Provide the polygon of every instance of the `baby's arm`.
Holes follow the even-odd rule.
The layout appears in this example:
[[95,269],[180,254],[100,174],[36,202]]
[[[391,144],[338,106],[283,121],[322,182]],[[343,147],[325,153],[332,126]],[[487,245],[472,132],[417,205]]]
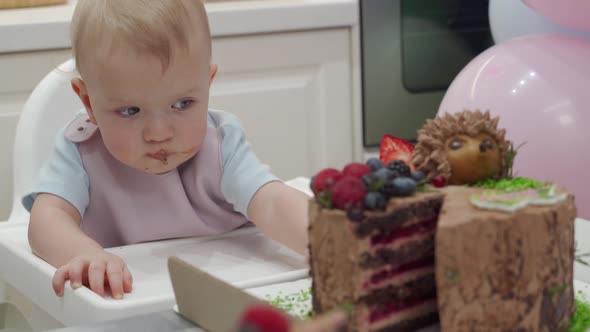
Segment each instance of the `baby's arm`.
[[95,241],[82,232],[79,226],[81,218],[77,209],[67,201],[57,196],[50,194],[39,194],[36,198],[32,208],[28,233],[29,243],[34,254],[58,268],[53,279],[53,286],[55,293],[59,296],[63,295],[65,281],[69,279],[73,289],[85,285],[98,294],[104,297],[104,285],[108,283],[114,298],[122,298],[124,292],[131,292],[132,278],[124,262],[118,257],[107,252]]
[[309,197],[302,192],[277,181],[273,181],[266,184],[258,190],[252,199],[248,208],[248,214],[255,225],[272,238],[284,244],[294,250],[302,254],[307,255],[307,249],[308,239],[307,235],[308,219],[308,205]]

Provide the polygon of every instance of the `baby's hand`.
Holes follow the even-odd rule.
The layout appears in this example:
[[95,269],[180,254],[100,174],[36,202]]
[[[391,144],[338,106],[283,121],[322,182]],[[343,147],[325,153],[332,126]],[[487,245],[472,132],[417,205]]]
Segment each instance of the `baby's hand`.
[[105,285],[109,285],[113,298],[118,299],[123,298],[123,294],[131,292],[132,288],[132,277],[125,263],[121,258],[103,250],[93,254],[86,254],[77,256],[72,259],[66,264],[58,268],[53,279],[53,288],[57,296],[63,297],[65,280],[70,280],[70,284],[73,289],[77,289],[83,285],[88,287],[97,294],[103,297],[105,296]]

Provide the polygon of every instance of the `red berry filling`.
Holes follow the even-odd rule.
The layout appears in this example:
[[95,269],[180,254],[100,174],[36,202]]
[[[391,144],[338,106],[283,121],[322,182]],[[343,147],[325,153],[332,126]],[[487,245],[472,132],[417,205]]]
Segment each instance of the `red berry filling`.
[[[425,257],[418,260],[406,263],[395,267],[390,269],[383,270],[375,274],[370,277],[370,282],[373,284],[377,284],[387,279],[389,279],[408,271],[415,270],[426,267],[433,266],[434,264],[434,255],[429,257]],[[364,285],[365,287],[369,285]]]
[[421,234],[425,234],[431,232],[436,229],[438,219],[439,218],[435,217],[404,228],[394,230],[388,233],[384,234],[380,234],[376,235],[371,238],[371,244],[372,246],[380,244],[388,244],[392,243],[397,240],[414,235]]
[[433,300],[436,296],[436,292],[434,289],[431,293],[424,297],[406,301],[400,302],[393,302],[372,310],[369,316],[369,322],[372,323],[388,317],[392,314],[408,309],[412,307],[416,307],[429,301]]

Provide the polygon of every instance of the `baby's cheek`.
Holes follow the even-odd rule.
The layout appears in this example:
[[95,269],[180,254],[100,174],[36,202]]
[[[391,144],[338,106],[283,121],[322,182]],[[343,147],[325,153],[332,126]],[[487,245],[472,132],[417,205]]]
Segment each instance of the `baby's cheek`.
[[117,139],[113,139],[105,142],[110,153],[117,159],[125,163],[128,163],[133,160],[137,159],[137,156],[141,154],[140,147],[134,145],[128,140],[124,138],[119,138]]

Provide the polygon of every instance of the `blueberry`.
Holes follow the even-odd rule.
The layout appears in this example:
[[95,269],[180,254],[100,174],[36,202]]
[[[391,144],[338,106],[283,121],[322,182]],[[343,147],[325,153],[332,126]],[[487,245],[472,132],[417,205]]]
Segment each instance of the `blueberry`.
[[383,168],[383,164],[381,162],[378,158],[373,157],[373,158],[368,159],[366,163],[370,168],[373,172],[379,169]]
[[404,197],[413,195],[416,191],[417,187],[416,181],[411,178],[407,177],[398,177],[393,180],[392,183],[395,196],[399,196]]
[[372,173],[375,178],[386,182],[394,178],[394,174],[390,169],[386,168],[383,167]]
[[378,209],[383,209],[385,208],[387,204],[387,200],[386,199],[381,193],[377,192],[368,192],[365,197],[365,206],[369,209],[373,210]]
[[416,171],[411,174],[411,178],[418,182],[425,179],[426,177],[425,173],[422,171]]
[[379,190],[379,192],[387,199],[393,196],[394,196],[395,192],[393,184],[393,180],[388,180]]

